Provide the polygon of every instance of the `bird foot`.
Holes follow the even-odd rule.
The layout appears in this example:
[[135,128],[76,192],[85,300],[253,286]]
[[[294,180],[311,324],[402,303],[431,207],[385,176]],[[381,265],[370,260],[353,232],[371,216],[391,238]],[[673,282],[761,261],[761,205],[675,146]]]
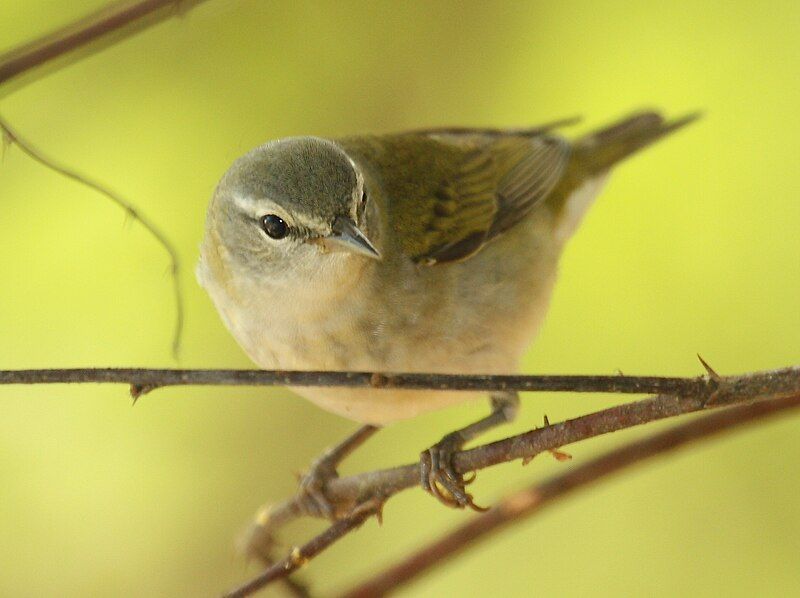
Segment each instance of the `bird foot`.
[[456,472],[453,465],[453,455],[461,449],[464,443],[463,437],[457,432],[446,436],[439,442],[420,454],[420,481],[422,488],[446,506],[461,509],[468,507],[476,511],[482,512],[488,510],[475,504],[472,495],[466,492],[465,486],[474,480],[474,475],[471,479],[465,480],[463,475]]
[[334,521],[341,517],[340,510],[327,495],[325,489],[328,482],[339,477],[334,462],[323,456],[313,461],[307,472],[300,477],[297,501],[302,511],[309,516],[329,519]]

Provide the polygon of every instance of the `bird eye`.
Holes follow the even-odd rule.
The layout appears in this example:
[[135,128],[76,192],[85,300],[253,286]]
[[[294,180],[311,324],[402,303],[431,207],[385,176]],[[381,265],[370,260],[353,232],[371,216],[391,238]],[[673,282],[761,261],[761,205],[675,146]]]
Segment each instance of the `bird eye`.
[[264,215],[260,220],[260,224],[265,233],[270,237],[274,239],[282,239],[288,234],[288,226],[283,219],[273,214]]

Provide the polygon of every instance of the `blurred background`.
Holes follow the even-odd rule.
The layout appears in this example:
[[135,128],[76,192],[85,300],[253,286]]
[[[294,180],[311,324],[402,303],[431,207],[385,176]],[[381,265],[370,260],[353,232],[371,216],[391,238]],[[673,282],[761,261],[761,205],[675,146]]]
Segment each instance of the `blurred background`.
[[[1,114],[43,151],[107,183],[129,198],[169,234],[180,250],[188,320],[179,364],[169,354],[174,311],[165,255],[143,229],[105,199],[36,165],[11,146],[0,164],[0,368],[89,366],[251,367],[192,277],[208,198],[232,159],[268,139],[295,134],[338,135],[440,125],[523,126],[578,114],[586,118],[569,136],[643,107],[659,107],[674,116],[702,108],[705,119],[621,166],[566,252],[549,319],[525,361],[525,372],[699,375],[698,351],[722,374],[800,364],[800,178],[797,174],[800,151],[800,4],[729,2],[271,2],[260,0],[211,0],[181,18],[175,18],[0,98]],[[234,537],[260,505],[294,493],[296,471],[355,426],[281,389],[166,388],[132,405],[123,386],[0,387],[0,596],[214,596],[255,572],[234,553]],[[406,596],[496,595],[788,595],[800,589],[799,419],[794,417],[752,428],[653,462],[577,494],[530,521],[514,526],[403,591]],[[313,587],[330,593],[419,546],[472,514],[446,510],[416,489],[389,502],[382,529],[373,521],[303,571]],[[344,465],[343,473],[412,461],[442,434],[487,412],[483,403],[458,407],[392,426]],[[104,0],[6,0],[0,3],[0,50],[10,48],[104,5]],[[518,422],[493,437],[570,417],[634,397],[563,395],[526,395]],[[480,474],[473,488],[480,504],[490,504],[507,491],[571,467],[543,455],[524,469],[516,462]],[[576,463],[649,430],[635,430],[569,447]],[[286,547],[321,528],[311,522],[286,530]]]

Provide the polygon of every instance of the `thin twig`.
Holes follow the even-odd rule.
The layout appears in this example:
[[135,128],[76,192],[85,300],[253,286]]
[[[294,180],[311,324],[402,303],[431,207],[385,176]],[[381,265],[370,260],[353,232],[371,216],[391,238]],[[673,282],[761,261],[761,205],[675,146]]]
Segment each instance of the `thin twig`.
[[681,447],[693,441],[708,439],[723,432],[795,409],[800,408],[800,393],[792,396],[730,408],[677,426],[644,439],[633,441],[557,476],[506,497],[488,512],[473,518],[432,543],[364,581],[343,594],[340,598],[366,598],[383,596],[416,578],[447,559],[468,548],[509,524],[530,516],[575,490],[580,489],[631,466]]
[[312,539],[301,547],[292,549],[290,554],[245,584],[224,595],[228,598],[239,598],[250,595],[272,582],[284,578],[303,566],[311,559],[319,554],[345,535],[358,528],[370,517],[380,513],[382,503],[375,501],[362,505],[350,515],[334,523],[322,533]]
[[725,377],[674,377],[607,375],[517,375],[355,372],[335,371],[204,369],[90,368],[0,370],[0,385],[29,384],[121,383],[130,385],[135,398],[156,389],[173,386],[280,386],[363,387],[377,389],[497,391],[650,394],[673,395],[707,400],[724,389],[735,389],[740,394],[745,389],[750,392],[761,387],[765,389],[794,388],[800,379],[800,365],[786,368]]
[[118,41],[123,37],[178,13],[184,13],[202,0],[135,0],[137,1],[115,2],[66,26],[51,32],[42,37],[14,48],[0,56],[0,86],[53,60],[72,53],[114,33],[116,36],[113,41]]
[[[301,579],[299,575],[294,575],[282,578],[281,583],[288,594],[296,598],[311,598],[312,594],[307,584]],[[253,555],[265,570],[276,564],[276,559],[271,550],[267,551],[265,546],[265,552]]]
[[180,260],[176,249],[159,227],[137,209],[133,204],[105,185],[63,165],[48,157],[31,143],[23,138],[0,116],[0,129],[7,141],[17,146],[26,155],[46,168],[89,188],[103,195],[125,211],[126,215],[140,224],[147,232],[151,234],[162,247],[169,257],[174,299],[176,306],[176,311],[172,345],[173,356],[177,357],[180,347],[184,317],[182,292],[180,282]]
[[[159,388],[174,386],[320,386],[365,387],[379,389],[418,389],[480,391],[503,390],[565,392],[606,392],[610,393],[695,395],[716,390],[717,383],[701,377],[693,378],[646,376],[596,375],[463,375],[420,373],[391,373],[328,371],[268,370],[206,369],[92,368],[62,369],[42,369],[0,370],[0,384],[44,384],[111,383],[128,384],[141,391],[150,392]],[[761,372],[751,375],[771,378],[800,377],[800,366],[783,370]]]

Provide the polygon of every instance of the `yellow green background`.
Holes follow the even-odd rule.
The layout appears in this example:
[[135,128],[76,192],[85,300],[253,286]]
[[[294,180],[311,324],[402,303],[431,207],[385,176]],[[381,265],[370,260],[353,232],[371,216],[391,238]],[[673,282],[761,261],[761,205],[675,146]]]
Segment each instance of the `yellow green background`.
[[[697,351],[723,374],[800,363],[800,35],[800,4],[735,2],[270,2],[258,0],[210,0],[180,19],[171,20],[0,97],[0,111],[17,129],[49,154],[114,186],[160,225],[180,248],[187,308],[183,367],[251,367],[192,277],[207,201],[217,180],[235,157],[267,139],[296,134],[335,135],[439,125],[524,125],[582,113],[582,131],[641,107],[657,106],[674,115],[702,108],[705,120],[621,166],[568,249],[549,319],[525,361],[525,372],[698,375]],[[355,427],[282,389],[195,388],[159,390],[132,407],[123,386],[0,387],[0,596],[214,596],[253,573],[234,552],[234,537],[259,505],[293,493],[295,476],[317,452]],[[403,591],[406,596],[489,595],[586,596],[787,596],[800,590],[800,421],[795,417],[750,429],[643,466],[570,498],[530,521],[516,525]],[[0,166],[0,368],[75,366],[174,366],[169,350],[173,311],[164,253],[143,230],[102,197],[40,168],[11,146]],[[304,576],[326,594],[393,560],[473,514],[445,510],[416,489],[389,502],[382,529],[374,522],[309,565]],[[462,406],[396,425],[377,436],[343,468],[345,473],[410,461],[444,433],[485,413],[485,404]],[[11,47],[105,4],[102,0],[4,0],[0,5],[0,48]],[[594,410],[622,399],[607,396],[527,395],[515,431]],[[480,474],[474,488],[478,501],[487,505],[507,491],[571,466],[542,456],[524,469],[517,462]],[[569,447],[578,463],[645,429]],[[286,547],[320,528],[306,523],[286,531]]]

